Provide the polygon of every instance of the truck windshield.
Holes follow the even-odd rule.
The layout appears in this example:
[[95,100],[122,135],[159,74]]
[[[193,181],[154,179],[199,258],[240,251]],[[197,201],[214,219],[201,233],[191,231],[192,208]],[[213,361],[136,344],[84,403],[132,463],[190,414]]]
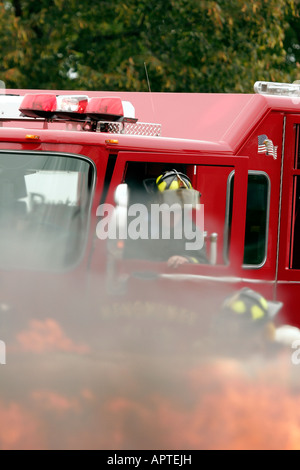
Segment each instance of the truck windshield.
[[0,267],[5,268],[53,270],[60,270],[68,268],[78,262],[82,254],[86,238],[93,177],[93,166],[88,162],[75,157],[53,154],[34,154],[27,152],[0,152]]

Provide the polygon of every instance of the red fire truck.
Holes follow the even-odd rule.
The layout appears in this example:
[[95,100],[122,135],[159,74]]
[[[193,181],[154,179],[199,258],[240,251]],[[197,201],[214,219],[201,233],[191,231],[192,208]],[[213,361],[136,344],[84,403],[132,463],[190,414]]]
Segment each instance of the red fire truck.
[[[192,309],[202,315],[216,311],[227,294],[246,285],[270,299],[283,302],[282,317],[284,322],[300,327],[300,318],[298,314],[300,273],[300,248],[297,243],[300,236],[300,149],[300,85],[263,82],[256,82],[254,94],[189,94],[183,93],[85,92],[26,90],[7,90],[0,95],[0,217],[3,221],[2,227],[0,265],[2,271],[1,294],[3,306],[16,301],[17,277],[25,272],[26,291],[34,292],[50,285],[47,304],[53,306],[53,300],[59,291],[66,302],[70,300],[64,290],[68,280],[78,279],[78,298],[84,289],[100,304],[112,296],[120,302],[130,299],[145,301],[154,299]],[[123,243],[117,242],[113,251],[107,250],[107,244],[97,238],[97,208],[102,204],[116,204],[114,197],[118,188],[127,188],[130,194],[147,179],[160,175],[167,168],[173,168],[188,175],[195,190],[200,192],[205,211],[204,224],[208,262],[201,264],[188,263],[175,270],[163,263],[152,260],[122,258]],[[45,309],[44,296],[38,308]],[[9,292],[8,284],[14,286]]]

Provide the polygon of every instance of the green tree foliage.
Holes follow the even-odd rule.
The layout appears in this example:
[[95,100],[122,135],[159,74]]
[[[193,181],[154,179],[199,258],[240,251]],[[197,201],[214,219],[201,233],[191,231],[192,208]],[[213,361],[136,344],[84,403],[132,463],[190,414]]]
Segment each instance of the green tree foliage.
[[150,83],[151,91],[178,92],[252,92],[255,80],[292,81],[298,78],[300,55],[299,51],[298,4],[295,0],[260,0],[255,1],[233,0],[208,1],[190,0],[160,0],[153,2],[142,0],[99,0],[95,2],[72,0],[13,0],[0,3],[1,52],[0,78],[6,82],[7,88],[106,90],[147,91]]

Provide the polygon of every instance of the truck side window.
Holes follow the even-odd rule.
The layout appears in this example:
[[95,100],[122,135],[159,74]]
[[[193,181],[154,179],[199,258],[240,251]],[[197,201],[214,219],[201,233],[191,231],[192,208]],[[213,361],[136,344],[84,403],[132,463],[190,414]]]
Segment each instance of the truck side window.
[[295,128],[295,154],[294,169],[299,170],[300,168],[300,129],[300,125],[296,123]]
[[300,234],[300,176],[294,176],[294,200],[292,228],[291,245],[290,268],[295,269],[300,269],[300,248],[299,244]]
[[[129,191],[128,236],[125,244],[124,257],[130,259],[141,259],[156,262],[171,262],[175,257],[191,264],[208,264],[204,236],[204,228],[192,207],[192,200],[195,205],[200,203],[200,193],[196,191],[191,191],[190,208],[186,213],[181,205],[184,199],[180,191],[170,191],[168,195],[164,192],[165,200],[162,193],[157,189],[156,182],[157,178],[165,172],[174,170],[188,177],[194,189],[193,180],[195,165],[190,164],[163,162],[132,162],[128,161],[126,166],[122,181],[128,185]],[[139,208],[133,206],[139,203]],[[132,207],[133,212],[129,213]]]
[[204,238],[204,249],[206,253],[206,263],[221,265],[226,263],[226,256],[224,260],[224,241],[228,241],[224,233],[224,227],[228,225],[228,207],[227,203],[228,183],[228,175],[233,173],[234,167],[230,165],[226,166],[203,164],[197,164],[191,163],[187,164],[179,163],[133,161],[129,161],[126,165],[122,182],[128,183],[130,196],[129,205],[150,200],[145,188],[145,182],[155,179],[165,171],[174,169],[185,174],[190,178],[193,188],[201,194],[200,203],[203,208],[203,227],[201,226],[202,222],[193,214],[193,220],[198,227],[202,231]]
[[[299,242],[300,238],[300,176],[294,173],[293,178],[293,196],[292,217],[291,226],[290,249],[290,254],[289,269],[300,269],[300,246]],[[295,127],[295,153],[294,168],[299,174],[300,164],[300,126],[298,123]]]
[[[247,267],[259,268],[263,266],[265,262],[267,254],[268,238],[269,205],[270,199],[270,180],[266,173],[254,171],[249,171],[248,178],[247,203],[246,214],[245,239],[243,265]],[[232,188],[234,177],[232,173],[230,183],[229,222],[229,235],[230,231],[232,212],[233,193]]]

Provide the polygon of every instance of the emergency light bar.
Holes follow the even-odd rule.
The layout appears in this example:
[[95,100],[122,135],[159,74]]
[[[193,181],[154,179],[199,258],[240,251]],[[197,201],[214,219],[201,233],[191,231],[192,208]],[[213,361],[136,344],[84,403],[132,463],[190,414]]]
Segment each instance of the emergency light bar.
[[300,84],[296,83],[288,84],[290,83],[267,82],[261,81],[257,81],[254,85],[254,91],[259,94],[266,95],[289,96],[293,97],[294,96],[300,96]]
[[[135,115],[135,107],[128,101],[124,101],[117,97],[96,97],[90,98],[85,95],[58,95],[46,93],[29,93],[23,96],[17,95],[0,95],[0,120],[17,120],[26,118],[33,119],[38,118],[53,122],[62,121],[66,122],[71,121],[80,122],[83,131],[105,132],[108,133],[147,136],[161,136],[161,124],[139,122]],[[36,137],[33,135],[29,135],[25,138],[31,138]]]
[[87,121],[85,120],[96,121],[115,121],[136,122],[135,111],[131,103],[123,101],[118,97],[99,97],[89,98],[85,95],[63,95],[45,94],[26,94],[19,108],[20,112],[25,116],[29,117],[51,119],[64,119],[68,118],[74,120]]

